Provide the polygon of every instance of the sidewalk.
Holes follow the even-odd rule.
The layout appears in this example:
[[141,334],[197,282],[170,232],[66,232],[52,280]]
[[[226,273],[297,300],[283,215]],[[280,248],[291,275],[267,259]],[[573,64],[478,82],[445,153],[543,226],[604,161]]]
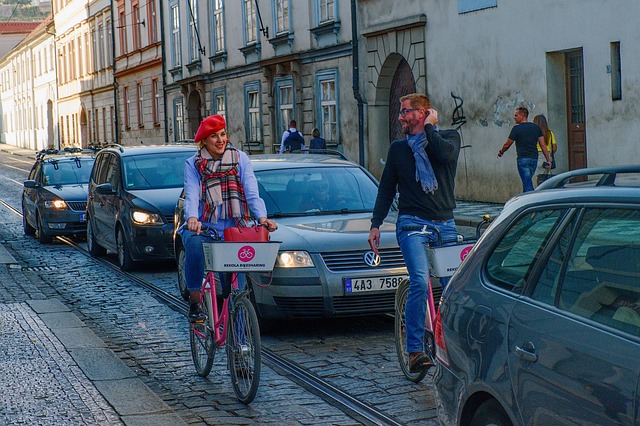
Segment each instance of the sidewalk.
[[[0,393],[0,424],[21,424],[56,425],[60,424],[89,425],[99,424],[140,426],[149,425],[160,426],[187,425],[184,421],[163,401],[145,385],[127,365],[111,350],[75,315],[56,298],[15,303],[0,304],[0,374],[3,378]],[[5,300],[11,300],[10,296],[16,288],[27,288],[31,284],[22,273],[21,266],[0,243],[0,292]]]

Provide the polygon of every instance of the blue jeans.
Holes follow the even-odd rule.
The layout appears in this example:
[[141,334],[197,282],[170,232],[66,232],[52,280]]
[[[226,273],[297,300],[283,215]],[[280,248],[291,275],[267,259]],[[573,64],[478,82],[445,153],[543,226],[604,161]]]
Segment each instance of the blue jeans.
[[538,158],[517,158],[517,168],[522,182],[523,188],[523,192],[534,191],[533,182],[533,176],[535,175],[537,166]]
[[453,234],[457,234],[453,218],[445,222],[435,222],[408,215],[402,215],[398,217],[396,228],[396,236],[409,274],[410,286],[405,308],[405,318],[407,338],[407,352],[424,352],[423,340],[425,325],[428,296],[429,267],[425,243],[437,240],[437,235],[430,236],[424,235],[407,235],[415,231],[411,230],[405,231],[402,227],[429,225],[438,229],[443,237]]
[[[202,245],[204,241],[213,241],[212,237],[203,235],[197,235],[193,232],[185,228],[181,232],[183,244],[185,251],[184,271],[186,284],[189,291],[200,291],[204,277],[204,257]],[[241,291],[244,287],[245,279],[245,274],[241,273],[238,276],[238,286]],[[224,281],[223,274],[219,272],[218,276],[222,283]]]

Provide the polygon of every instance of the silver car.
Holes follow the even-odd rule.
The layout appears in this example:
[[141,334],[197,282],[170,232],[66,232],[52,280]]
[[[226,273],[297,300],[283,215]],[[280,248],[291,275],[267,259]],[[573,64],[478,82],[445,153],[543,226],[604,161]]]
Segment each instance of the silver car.
[[[283,242],[272,274],[252,273],[248,279],[252,289],[251,296],[261,319],[314,318],[391,313],[394,309],[394,292],[399,282],[408,276],[401,252],[395,238],[395,214],[393,210],[381,228],[380,256],[376,256],[370,249],[368,243],[371,216],[377,192],[377,181],[365,169],[341,156],[321,154],[250,155],[261,195],[265,202],[269,217],[277,221],[279,229],[271,234],[271,239]],[[179,272],[179,289],[183,296],[187,296],[183,275],[184,251],[180,236],[176,232],[174,242]],[[176,208],[176,230],[184,221],[181,197]]]

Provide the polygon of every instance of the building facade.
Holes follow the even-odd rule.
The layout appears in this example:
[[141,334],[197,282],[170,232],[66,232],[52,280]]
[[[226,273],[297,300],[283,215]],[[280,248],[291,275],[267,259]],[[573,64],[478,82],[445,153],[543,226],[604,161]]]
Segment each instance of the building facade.
[[[55,52],[52,32],[52,21],[50,17],[39,23],[28,23],[28,25],[12,25],[13,30],[9,31],[10,36],[3,39],[3,43],[10,43],[12,48],[1,53],[0,66],[0,141],[17,146],[37,150],[53,147],[56,141],[57,125],[54,118],[56,114],[57,98],[55,68]],[[28,28],[28,33],[22,31]],[[22,32],[16,32],[19,28]]]
[[413,89],[427,93],[440,113],[440,126],[451,127],[456,103],[451,93],[462,99],[466,123],[462,128],[465,147],[461,152],[456,185],[456,196],[463,199],[502,202],[522,190],[515,162],[515,149],[509,150],[503,158],[497,159],[497,152],[506,140],[513,125],[513,112],[516,107],[525,106],[530,110],[529,121],[537,114],[545,114],[558,142],[556,172],[588,166],[594,167],[623,164],[637,164],[640,160],[640,146],[636,141],[640,127],[634,105],[640,94],[640,58],[637,41],[640,37],[640,27],[627,17],[640,13],[640,2],[624,0],[613,6],[605,2],[531,2],[524,0],[456,0],[451,2],[398,0],[391,9],[388,2],[380,0],[359,0],[358,11],[360,58],[364,83],[363,91],[367,108],[367,166],[377,174],[381,168],[397,116],[397,96]]
[[60,147],[86,147],[92,144],[110,143],[115,141],[115,120],[116,116],[113,71],[113,57],[112,15],[111,0],[52,0],[57,61],[58,103],[58,115],[60,142]]
[[116,52],[114,77],[117,103],[116,118],[117,128],[116,141],[122,145],[159,144],[165,143],[165,128],[162,65],[162,48],[160,26],[159,0],[124,1],[120,0],[114,4],[115,20],[114,43]]
[[318,128],[330,147],[358,156],[351,141],[357,141],[358,127],[352,118],[357,116],[351,88],[352,76],[351,15],[349,2],[333,0],[294,1],[290,0],[251,0],[231,1],[163,0],[163,38],[165,42],[165,90],[169,141],[192,139],[202,118],[212,114],[223,114],[227,119],[231,141],[249,153],[278,152],[282,136],[291,119],[295,119],[308,142],[313,128]]

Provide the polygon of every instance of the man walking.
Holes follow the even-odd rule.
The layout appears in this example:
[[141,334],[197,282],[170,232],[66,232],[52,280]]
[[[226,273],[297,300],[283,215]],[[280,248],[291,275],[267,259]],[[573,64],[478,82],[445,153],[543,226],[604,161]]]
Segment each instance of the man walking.
[[457,164],[460,148],[460,135],[454,131],[449,132],[446,140],[437,129],[438,113],[431,106],[429,98],[423,94],[411,94],[401,97],[399,120],[406,138],[394,141],[390,146],[375,202],[370,233],[368,240],[372,250],[377,254],[380,241],[379,227],[387,215],[397,190],[399,194],[399,209],[396,227],[396,236],[409,273],[410,288],[406,304],[405,317],[407,340],[406,344],[410,357],[410,370],[414,373],[430,366],[430,361],[424,351],[423,340],[427,305],[429,272],[427,255],[423,244],[434,238],[424,235],[407,235],[415,232],[403,228],[427,225],[437,228],[445,236],[456,232],[453,213],[455,207],[454,188]]
[[280,154],[287,152],[297,151],[305,148],[303,134],[296,129],[297,124],[295,120],[291,120],[289,124],[289,129],[284,132],[282,136],[280,150]]
[[[539,144],[548,165],[550,162],[550,158],[542,132],[539,126],[528,121],[528,109],[524,107],[519,107],[515,110],[514,117],[515,125],[512,129],[508,138],[498,153],[498,159],[507,151],[514,142],[516,143],[517,167],[523,186],[523,192],[533,191],[533,177],[536,171],[538,159],[538,146]],[[544,167],[549,169],[549,166]]]

